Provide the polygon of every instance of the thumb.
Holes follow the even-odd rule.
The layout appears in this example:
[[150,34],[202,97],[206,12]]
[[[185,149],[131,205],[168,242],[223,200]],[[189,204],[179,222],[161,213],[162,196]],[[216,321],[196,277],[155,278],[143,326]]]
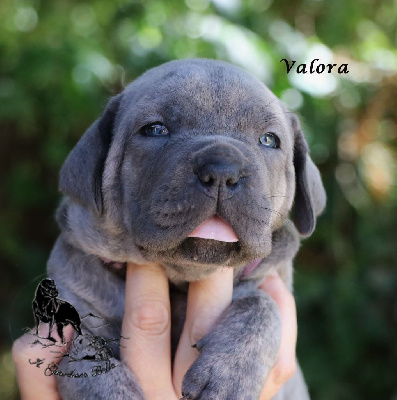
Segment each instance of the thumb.
[[[30,331],[15,341],[12,348],[12,355],[16,370],[16,374],[22,400],[28,399],[31,400],[56,400],[61,399],[58,393],[56,383],[56,379],[54,375],[46,376],[44,372],[48,365],[52,363],[58,364],[67,350],[67,345],[44,347],[40,344],[33,344],[34,340],[37,337]],[[66,342],[69,342],[73,336],[74,330],[69,324],[63,331]]]

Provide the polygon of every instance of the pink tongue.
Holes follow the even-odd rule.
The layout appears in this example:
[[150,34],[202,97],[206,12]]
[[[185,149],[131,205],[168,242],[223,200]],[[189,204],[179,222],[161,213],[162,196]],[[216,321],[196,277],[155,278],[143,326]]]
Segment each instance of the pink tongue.
[[219,217],[216,215],[208,219],[203,222],[188,235],[190,237],[194,237],[198,238],[209,239],[226,242],[237,242],[238,238],[235,233],[231,226]]

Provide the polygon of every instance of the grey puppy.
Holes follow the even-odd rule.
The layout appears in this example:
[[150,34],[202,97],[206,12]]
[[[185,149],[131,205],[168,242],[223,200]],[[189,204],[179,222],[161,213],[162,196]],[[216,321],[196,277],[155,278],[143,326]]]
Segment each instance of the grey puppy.
[[[110,323],[94,331],[83,320],[82,331],[108,338],[120,336],[124,305],[123,263],[155,261],[163,264],[171,283],[173,352],[185,317],[187,282],[202,279],[221,267],[234,268],[235,279],[232,303],[211,332],[196,343],[200,355],[184,377],[183,394],[188,399],[227,400],[258,399],[268,373],[277,358],[281,328],[277,307],[269,296],[257,287],[267,274],[276,270],[292,289],[292,260],[298,249],[300,236],[309,236],[314,229],[316,217],[325,206],[325,194],[319,173],[308,154],[308,149],[298,121],[265,85],[243,70],[223,62],[196,59],[172,62],[151,69],[110,100],[103,114],[86,132],[65,161],[60,174],[60,190],[65,196],[58,210],[57,218],[61,231],[48,263],[48,275],[56,281],[60,297],[74,305],[81,315],[92,312]],[[144,399],[143,394],[133,374],[119,360],[119,350],[116,346],[111,362],[118,366],[100,377],[76,379],[59,378],[59,388],[64,399]],[[276,399],[304,400],[309,396],[299,369],[283,388]],[[287,218],[294,204],[293,223]],[[64,360],[59,369],[69,369]]]

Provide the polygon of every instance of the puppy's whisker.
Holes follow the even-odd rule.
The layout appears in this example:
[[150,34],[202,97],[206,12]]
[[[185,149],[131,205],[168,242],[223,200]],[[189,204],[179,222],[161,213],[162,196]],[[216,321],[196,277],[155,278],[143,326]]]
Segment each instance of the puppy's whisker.
[[270,208],[264,207],[264,209],[273,213],[281,217],[282,219],[287,220],[288,220],[288,217],[278,211],[274,210]]
[[266,119],[274,119],[278,118],[279,115],[290,114],[295,114],[294,112],[286,110],[287,111],[275,112],[270,113],[272,114],[267,115]]
[[271,193],[265,192],[264,194],[267,198],[280,197],[290,198],[290,196],[282,195],[278,195],[277,193],[273,195],[269,194]]
[[93,263],[100,257],[99,255],[87,254],[82,254],[82,258],[86,259],[88,263]]
[[262,208],[264,209],[279,216],[279,217],[283,219],[284,222],[291,226],[293,226],[293,224],[288,217],[277,211],[269,208]]

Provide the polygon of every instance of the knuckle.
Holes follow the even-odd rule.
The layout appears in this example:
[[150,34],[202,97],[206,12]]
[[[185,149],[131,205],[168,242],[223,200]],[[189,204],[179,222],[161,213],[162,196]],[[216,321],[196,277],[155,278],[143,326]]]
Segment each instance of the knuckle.
[[292,293],[286,289],[286,290],[277,294],[276,299],[275,299],[277,304],[284,309],[290,309],[295,308],[295,299]]
[[29,358],[26,346],[22,338],[19,338],[13,343],[11,352],[13,361],[15,365],[18,365],[25,360],[27,356]]
[[161,300],[145,300],[140,301],[131,309],[131,320],[134,328],[144,332],[147,335],[161,335],[166,331],[170,323],[170,315],[167,307]]
[[297,367],[296,361],[295,357],[290,359],[278,360],[274,367],[272,372],[273,374],[273,380],[276,384],[280,386],[282,385],[293,376],[295,372]]

